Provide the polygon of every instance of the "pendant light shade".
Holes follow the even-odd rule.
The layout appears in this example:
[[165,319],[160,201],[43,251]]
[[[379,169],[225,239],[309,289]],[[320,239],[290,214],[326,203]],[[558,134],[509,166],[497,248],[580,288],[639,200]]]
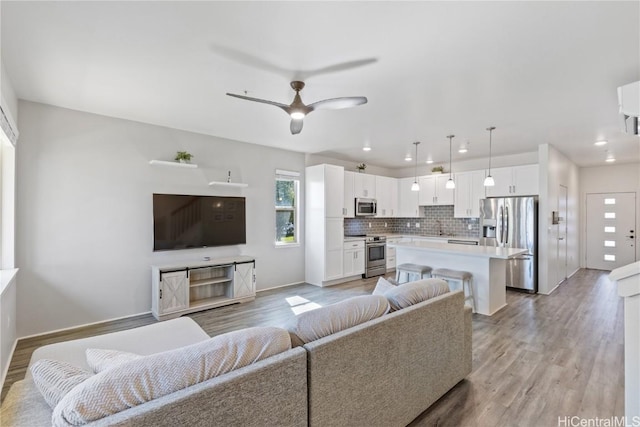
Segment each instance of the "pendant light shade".
[[448,135],[447,138],[449,138],[450,150],[450,176],[448,181],[446,182],[445,187],[447,189],[455,189],[455,183],[452,178],[452,138],[456,135]]
[[484,181],[484,186],[486,187],[490,187],[495,186],[495,182],[493,177],[491,175],[491,167],[492,145],[492,131],[496,128],[492,126],[486,129],[490,132],[490,144],[489,163],[489,167],[488,174]]
[[418,152],[418,145],[421,143],[417,141],[417,142],[412,143],[415,145],[415,178],[414,182],[411,187],[411,191],[419,191],[420,187],[417,180],[417,172]]

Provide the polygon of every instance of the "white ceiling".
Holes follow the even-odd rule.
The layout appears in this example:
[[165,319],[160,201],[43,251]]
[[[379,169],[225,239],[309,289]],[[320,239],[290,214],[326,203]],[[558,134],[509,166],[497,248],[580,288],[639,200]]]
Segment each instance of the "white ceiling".
[[[470,142],[468,154],[454,152],[453,161],[488,156],[488,126],[494,125],[493,154],[502,155],[536,151],[539,144],[552,143],[580,166],[604,164],[607,149],[621,162],[640,161],[640,138],[622,134],[615,88],[640,79],[640,2],[292,2],[15,2],[1,1],[2,59],[18,98],[248,142],[394,168],[407,166],[405,154],[414,150],[413,141],[421,140],[419,162],[430,156],[437,162],[448,161],[448,134],[455,133],[454,146]],[[294,96],[288,82],[301,74],[308,85],[300,94],[306,103],[339,96],[368,96],[368,104],[347,110],[317,111],[307,117],[301,135],[290,135],[288,116],[278,108],[228,97],[226,91],[289,104]],[[592,144],[601,138],[610,141],[603,149]],[[360,150],[366,143],[373,148],[368,154]],[[367,64],[354,67],[353,61],[361,61]]]

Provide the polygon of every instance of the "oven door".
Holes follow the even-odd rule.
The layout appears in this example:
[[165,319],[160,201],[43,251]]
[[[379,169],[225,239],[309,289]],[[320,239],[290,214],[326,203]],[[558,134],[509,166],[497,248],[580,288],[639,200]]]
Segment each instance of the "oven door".
[[366,269],[383,266],[386,268],[386,243],[372,243],[366,245],[366,256],[367,254],[366,263]]

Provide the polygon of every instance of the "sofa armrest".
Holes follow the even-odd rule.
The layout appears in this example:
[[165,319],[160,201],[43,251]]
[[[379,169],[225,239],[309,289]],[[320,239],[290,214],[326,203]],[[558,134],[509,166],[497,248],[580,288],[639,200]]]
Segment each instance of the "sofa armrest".
[[464,352],[463,356],[465,361],[465,376],[471,373],[472,369],[472,308],[466,305],[465,304],[464,311]]

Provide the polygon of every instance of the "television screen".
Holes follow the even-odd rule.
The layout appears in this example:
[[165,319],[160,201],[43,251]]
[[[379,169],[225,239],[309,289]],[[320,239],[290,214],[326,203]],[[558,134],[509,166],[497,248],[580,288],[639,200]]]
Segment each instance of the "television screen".
[[240,244],[246,244],[245,203],[245,197],[227,197],[161,194],[153,194],[154,247],[154,251],[185,249]]

